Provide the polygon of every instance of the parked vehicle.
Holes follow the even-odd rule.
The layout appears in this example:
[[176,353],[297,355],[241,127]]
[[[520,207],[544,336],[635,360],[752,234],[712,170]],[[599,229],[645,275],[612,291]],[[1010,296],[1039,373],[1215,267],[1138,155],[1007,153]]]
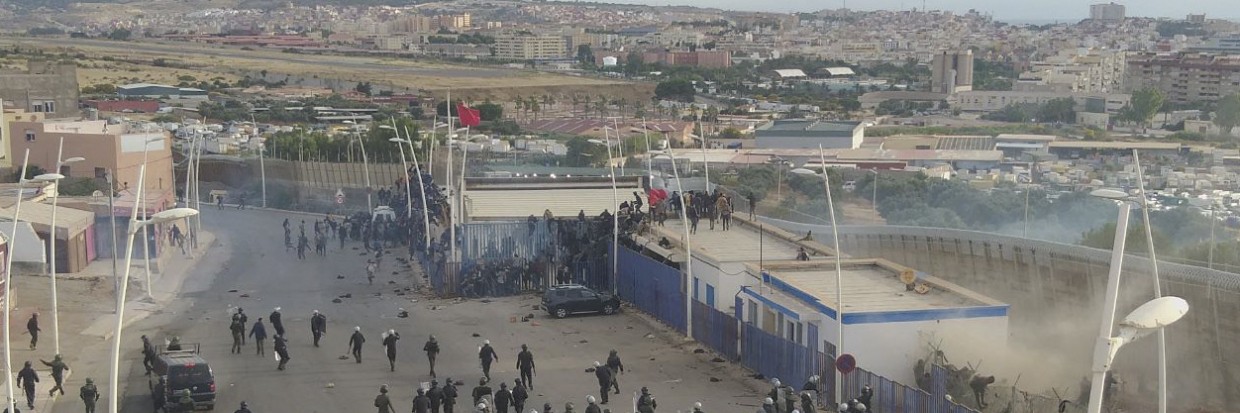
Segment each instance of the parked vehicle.
[[189,389],[193,400],[195,409],[213,410],[216,397],[216,383],[210,364],[199,354],[200,344],[182,344],[183,350],[167,350],[163,348],[156,349],[160,353],[153,364],[153,374],[148,377],[148,385],[153,391],[156,378],[162,376],[165,380],[165,398],[170,408],[174,408],[182,390]]
[[590,313],[600,313],[608,315],[616,313],[619,309],[620,303],[618,298],[609,293],[603,292],[597,292],[581,285],[570,284],[566,285],[553,286],[545,291],[541,305],[548,313],[557,318],[564,318],[571,314]]

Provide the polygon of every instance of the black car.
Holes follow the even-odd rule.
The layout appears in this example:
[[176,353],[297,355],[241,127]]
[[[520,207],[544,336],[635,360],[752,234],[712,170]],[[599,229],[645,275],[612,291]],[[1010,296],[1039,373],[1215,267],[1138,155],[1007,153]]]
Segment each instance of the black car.
[[153,365],[153,374],[148,380],[148,384],[153,391],[154,377],[163,377],[165,381],[165,399],[171,408],[180,400],[182,390],[189,389],[196,409],[212,410],[215,404],[216,394],[216,384],[212,369],[206,360],[199,354],[197,345],[187,345],[192,350],[170,350],[158,349],[159,353]]
[[549,288],[544,294],[542,304],[543,308],[550,314],[558,318],[564,318],[571,314],[584,313],[601,313],[609,315],[617,312],[620,306],[619,299],[611,294],[597,292],[580,285],[560,285]]

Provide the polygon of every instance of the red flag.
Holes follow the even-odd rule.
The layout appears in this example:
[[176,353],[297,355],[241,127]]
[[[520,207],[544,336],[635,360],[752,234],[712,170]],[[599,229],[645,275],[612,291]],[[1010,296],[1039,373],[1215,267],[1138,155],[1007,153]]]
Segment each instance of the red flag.
[[480,123],[480,110],[471,108],[462,103],[458,105],[457,110],[459,118],[459,122],[461,126],[478,126]]

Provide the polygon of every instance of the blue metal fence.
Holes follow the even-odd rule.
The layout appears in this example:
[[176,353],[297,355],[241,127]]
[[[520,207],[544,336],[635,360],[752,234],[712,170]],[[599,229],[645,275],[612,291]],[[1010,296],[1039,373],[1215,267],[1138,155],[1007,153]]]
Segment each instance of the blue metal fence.
[[737,347],[738,341],[738,324],[737,319],[728,314],[719,311],[703,303],[695,301],[693,305],[693,338],[730,361],[740,361]]
[[860,395],[863,387],[868,384],[874,392],[868,411],[879,413],[976,413],[975,409],[947,400],[949,375],[946,369],[935,364],[931,369],[930,392],[901,384],[860,368],[844,376],[842,391],[846,398],[854,398]]
[[685,297],[682,291],[681,274],[679,270],[654,260],[626,247],[619,247],[619,274],[618,293],[621,298],[680,332],[686,331]]
[[742,328],[741,364],[770,378],[779,378],[782,383],[791,385],[795,388],[801,388],[810,377],[819,374],[823,358],[818,357],[819,352],[783,338],[766,332],[754,325],[746,323]]

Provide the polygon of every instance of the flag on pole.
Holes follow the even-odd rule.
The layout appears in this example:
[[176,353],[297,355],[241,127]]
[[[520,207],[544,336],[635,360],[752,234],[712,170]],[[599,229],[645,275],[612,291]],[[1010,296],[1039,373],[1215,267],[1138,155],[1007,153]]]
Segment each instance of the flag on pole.
[[479,126],[481,120],[480,116],[480,112],[478,109],[470,108],[463,103],[460,103],[457,108],[458,116],[460,125],[468,127],[473,126]]

